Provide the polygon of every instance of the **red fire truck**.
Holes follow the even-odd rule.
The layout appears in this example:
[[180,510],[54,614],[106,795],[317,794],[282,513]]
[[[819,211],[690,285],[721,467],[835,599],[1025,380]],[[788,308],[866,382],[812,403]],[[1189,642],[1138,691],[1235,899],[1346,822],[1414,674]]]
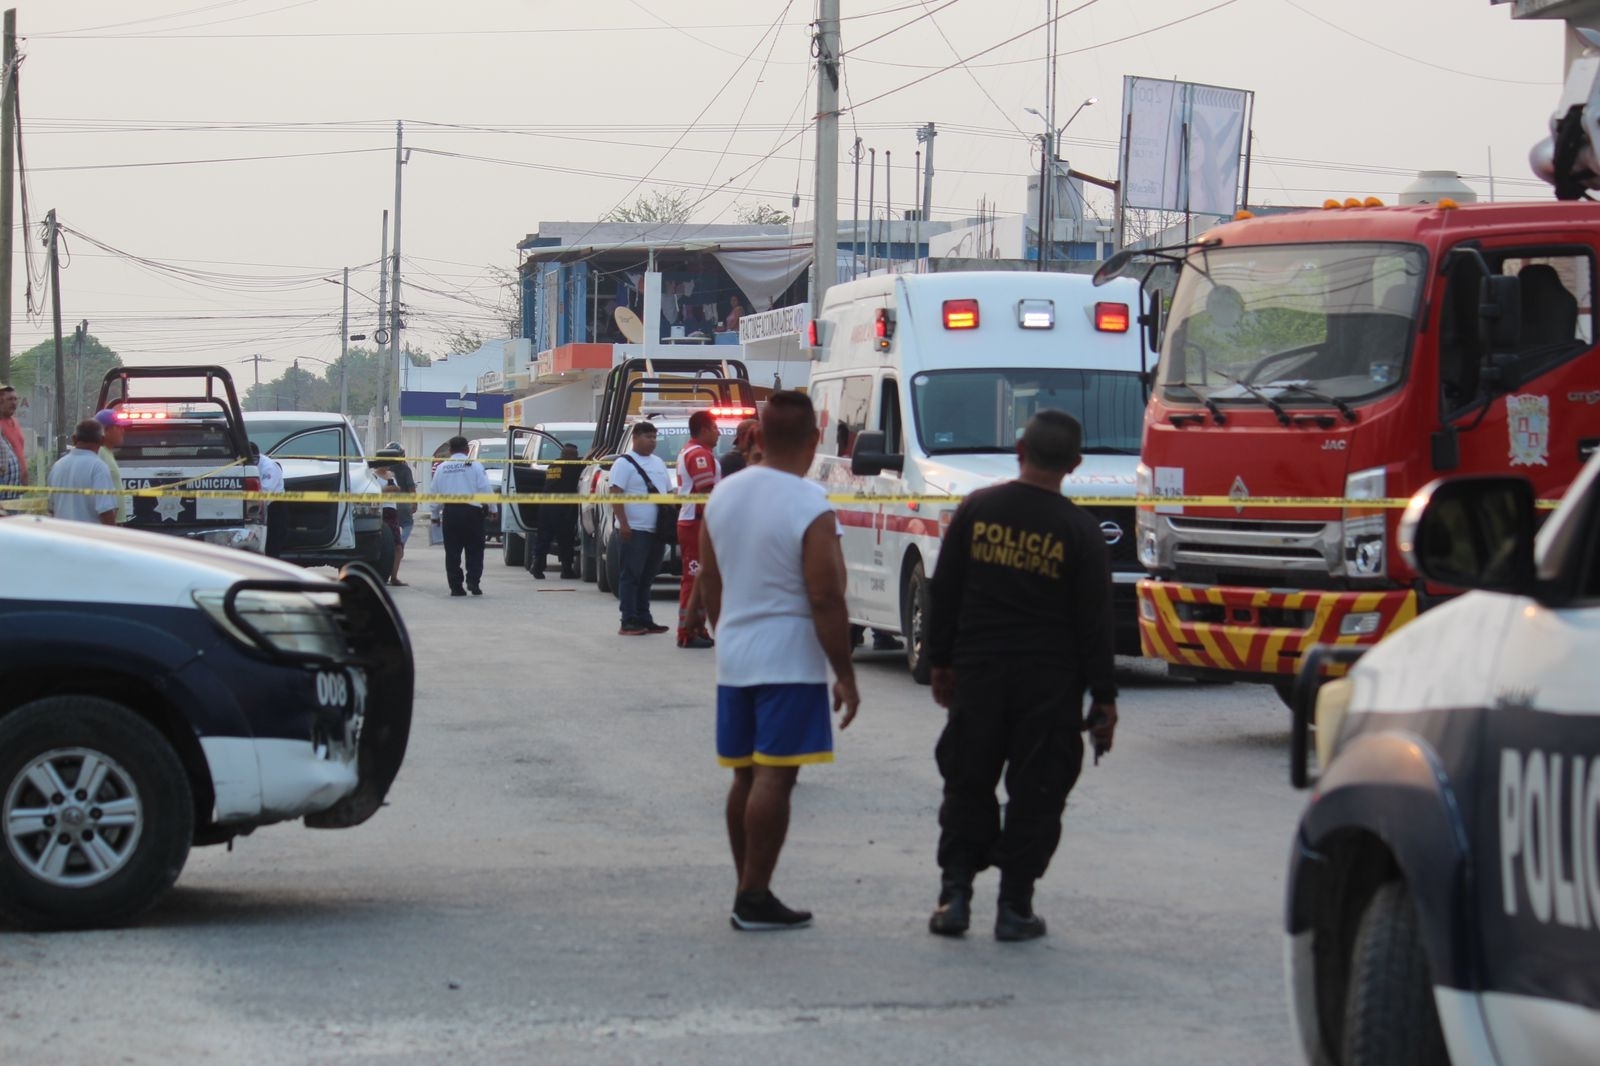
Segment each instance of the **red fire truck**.
[[[1351,200],[1324,209],[1232,221],[1184,248],[1153,253],[1180,263],[1144,428],[1139,492],[1156,499],[1137,513],[1137,552],[1151,576],[1138,587],[1142,647],[1183,673],[1288,683],[1312,644],[1372,644],[1449,593],[1412,572],[1395,544],[1399,510],[1389,505],[1447,472],[1526,474],[1544,500],[1558,500],[1600,438],[1600,358],[1595,351],[1594,311],[1600,204],[1588,202],[1390,206]],[[1198,496],[1213,500],[1161,506],[1158,498]],[[1119,254],[1100,273],[1113,277],[1128,265]],[[1274,506],[1283,497],[1314,498],[1315,505]]]

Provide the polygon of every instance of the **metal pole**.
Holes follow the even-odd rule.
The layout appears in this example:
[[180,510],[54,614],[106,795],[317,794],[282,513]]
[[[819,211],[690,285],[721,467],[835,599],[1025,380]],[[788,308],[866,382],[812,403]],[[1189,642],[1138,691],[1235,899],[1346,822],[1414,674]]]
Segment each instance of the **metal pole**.
[[379,372],[377,378],[374,418],[378,424],[379,433],[385,440],[396,439],[383,432],[382,418],[387,406],[388,374],[383,370],[388,364],[389,344],[393,338],[386,324],[388,311],[387,295],[388,273],[388,226],[389,212],[385,209],[382,213],[382,227],[381,250],[379,263],[378,336],[384,338],[378,343],[377,358]]
[[856,137],[852,151],[854,182],[852,240],[852,280],[857,279],[860,260],[861,243],[860,224],[860,165],[862,153],[862,138]]
[[874,228],[875,190],[876,148],[869,148],[869,195],[865,251],[866,251],[866,268],[869,275],[874,271]]
[[[913,254],[912,258],[914,271],[920,273],[922,230],[922,212],[920,205],[916,210],[916,219],[913,229]],[[921,170],[922,163],[920,148],[915,154],[914,175]]]
[[930,122],[919,131],[918,140],[926,145],[926,153],[923,159],[923,176],[922,217],[924,221],[931,222],[932,190],[934,170],[934,141],[937,135],[935,124]]
[[892,274],[894,265],[893,246],[893,232],[892,228],[893,216],[892,183],[892,150],[885,149],[885,170],[886,178],[884,234],[885,240],[885,260],[888,271]]
[[1047,181],[1047,169],[1049,162],[1050,133],[1041,134],[1041,159],[1037,216],[1037,271],[1045,270],[1045,240]]
[[46,217],[48,253],[54,330],[55,354],[55,394],[54,401],[55,451],[58,455],[64,453],[68,438],[64,430],[66,417],[64,371],[59,275],[58,237],[59,227],[55,209],[51,208]]
[[390,292],[391,344],[396,358],[386,370],[386,375],[392,374],[391,404],[384,420],[386,439],[397,439],[400,426],[400,387],[399,360],[405,358],[402,338],[401,295],[401,231],[402,169],[405,164],[403,141],[403,122],[397,122],[397,137],[395,175],[394,237],[393,254],[393,278]]
[[74,331],[74,359],[76,371],[76,381],[74,394],[74,402],[82,410],[83,388],[83,350],[88,321],[83,319]]
[[348,319],[349,309],[349,267],[343,268],[343,306],[341,322],[340,383],[340,415],[348,415],[348,351],[349,329]]
[[4,12],[3,77],[3,93],[0,97],[0,382],[9,382],[11,373],[12,265],[13,259],[15,136],[14,127],[16,107],[15,96],[17,83],[16,58],[16,9],[9,9]]
[[812,288],[812,314],[814,319],[820,318],[826,291],[837,279],[838,191],[838,135],[841,37],[839,23],[840,0],[819,0],[816,34],[817,78],[817,128],[814,218],[814,268],[816,281]]

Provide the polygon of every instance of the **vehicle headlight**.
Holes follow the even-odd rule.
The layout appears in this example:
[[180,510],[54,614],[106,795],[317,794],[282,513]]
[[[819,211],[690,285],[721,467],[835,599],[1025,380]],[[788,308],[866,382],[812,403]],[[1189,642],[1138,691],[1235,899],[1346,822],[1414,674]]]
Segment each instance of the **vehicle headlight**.
[[[1353,577],[1382,577],[1386,571],[1387,541],[1387,519],[1382,509],[1372,509],[1347,506],[1344,513],[1343,551],[1346,573]],[[1386,470],[1380,466],[1348,475],[1344,494],[1347,500],[1381,500],[1387,497]]]
[[236,640],[250,647],[286,655],[331,659],[342,658],[347,652],[346,643],[330,607],[339,595],[335,592],[319,594],[279,589],[246,588],[232,590],[232,611],[228,607],[229,592],[212,590],[195,592],[194,601],[216,624]]
[[1146,499],[1154,495],[1153,480],[1153,470],[1141,461],[1136,467],[1135,475],[1136,481],[1136,496]]

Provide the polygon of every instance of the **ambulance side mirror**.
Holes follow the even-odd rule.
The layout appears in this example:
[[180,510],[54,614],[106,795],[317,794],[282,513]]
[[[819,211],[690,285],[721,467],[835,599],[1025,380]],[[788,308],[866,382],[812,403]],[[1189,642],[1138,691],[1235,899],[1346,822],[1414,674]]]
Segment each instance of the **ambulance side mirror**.
[[904,455],[886,453],[887,442],[885,433],[878,431],[863,431],[857,435],[851,455],[851,473],[857,476],[867,476],[880,474],[887,470],[902,472],[904,467]]
[[1498,476],[1443,479],[1434,481],[1412,497],[1399,526],[1399,547],[1411,566],[1431,581],[1458,588],[1485,590],[1520,595],[1534,595],[1537,583],[1534,553],[1536,522],[1534,489],[1526,478]]

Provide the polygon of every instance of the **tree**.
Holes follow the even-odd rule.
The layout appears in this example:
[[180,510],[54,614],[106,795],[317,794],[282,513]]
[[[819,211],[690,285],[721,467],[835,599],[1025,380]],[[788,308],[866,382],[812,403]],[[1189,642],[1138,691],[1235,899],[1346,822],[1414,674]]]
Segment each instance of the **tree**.
[[682,223],[690,221],[693,205],[688,192],[683,190],[673,191],[658,190],[641,196],[631,205],[619,205],[601,217],[604,222],[662,223]]
[[769,204],[763,203],[746,204],[740,203],[735,206],[734,213],[736,218],[740,223],[752,225],[788,225],[792,220],[792,215]]
[[[122,364],[120,357],[92,335],[86,335],[79,355],[71,336],[64,337],[62,347],[64,378],[67,394],[65,409],[68,428],[95,411],[101,382],[107,371]],[[10,384],[14,386],[27,413],[21,420],[42,437],[54,414],[53,404],[56,350],[54,339],[49,339],[12,358]],[[30,450],[30,464],[37,455],[47,460],[53,457],[54,445],[48,444],[42,448]]]

